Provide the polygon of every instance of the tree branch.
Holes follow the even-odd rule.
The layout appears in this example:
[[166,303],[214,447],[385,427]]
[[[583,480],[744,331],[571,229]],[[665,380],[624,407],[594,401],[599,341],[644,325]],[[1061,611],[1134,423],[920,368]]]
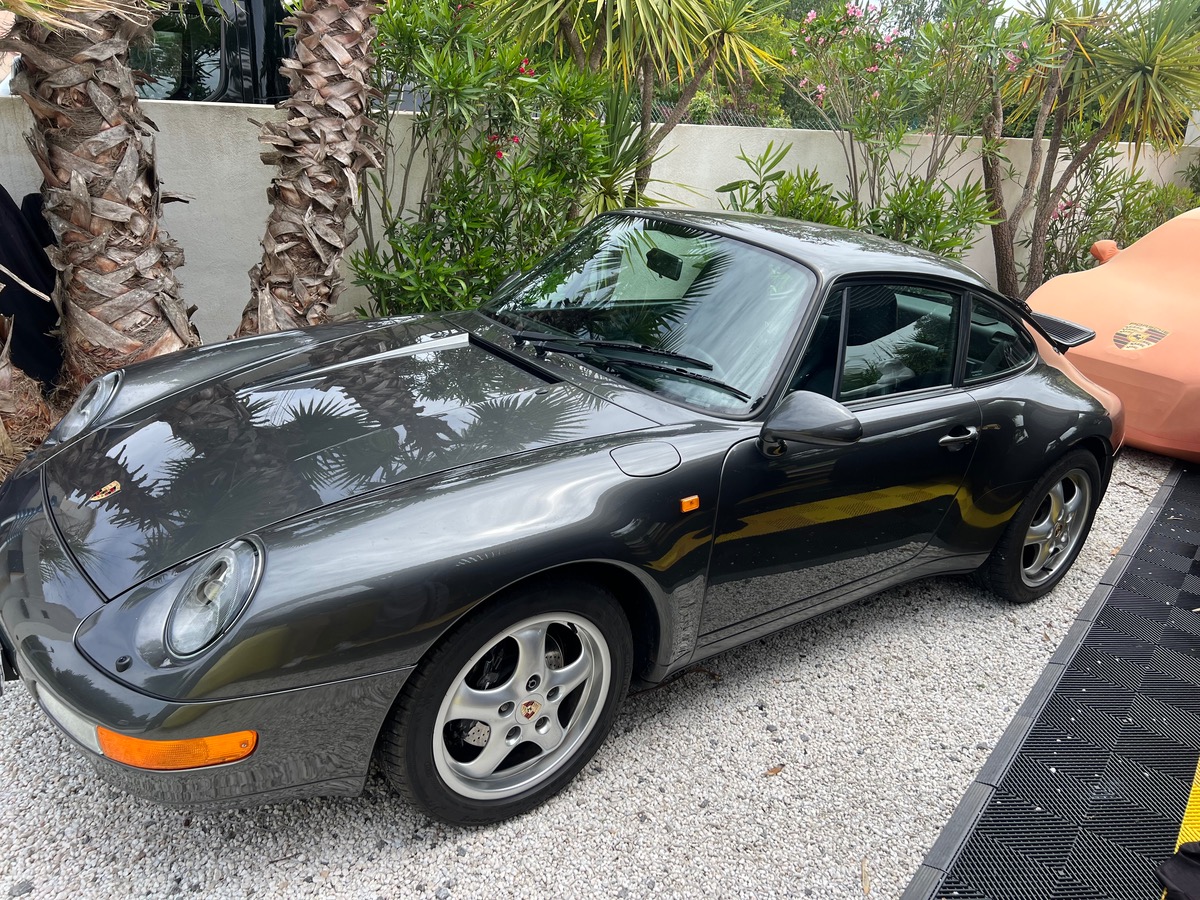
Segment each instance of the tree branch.
[[558,24],[560,34],[570,50],[571,56],[576,65],[581,69],[587,67],[588,60],[581,39],[565,9],[560,13]]
[[647,157],[652,157],[669,132],[679,124],[686,112],[688,106],[698,91],[699,87],[714,67],[725,39],[723,35],[719,35],[701,64],[691,78],[685,85],[678,99],[665,120],[655,131],[648,141],[646,152]]
[[[1043,151],[1042,142],[1044,137],[1046,124],[1060,90],[1063,68],[1056,68],[1044,90],[1032,135],[1030,164],[1020,197],[1013,208],[1012,215],[1014,220],[1020,220],[1032,200],[1043,161]],[[1052,168],[1057,155],[1057,145],[1052,141],[1053,154],[1049,156]]]

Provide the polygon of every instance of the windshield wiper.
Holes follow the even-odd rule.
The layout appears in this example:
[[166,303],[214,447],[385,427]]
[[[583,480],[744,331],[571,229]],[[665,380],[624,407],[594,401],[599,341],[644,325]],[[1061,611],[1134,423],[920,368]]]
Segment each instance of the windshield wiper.
[[604,369],[624,367],[637,368],[682,376],[722,390],[740,399],[748,401],[752,398],[741,390],[712,377],[683,368],[634,359],[618,358],[594,351],[609,347],[622,350],[645,351],[671,359],[678,358],[710,370],[712,366],[702,361],[654,348],[643,348],[638,345],[606,341],[594,341],[540,332],[514,332],[515,339],[537,344],[538,351],[564,354],[598,365]]
[[667,350],[633,342],[610,340],[586,339],[568,335],[557,335],[546,332],[530,331],[515,331],[513,337],[519,341],[543,344],[553,342],[600,349],[615,349],[677,361],[707,371],[714,369],[712,364],[702,360]]
[[682,376],[722,390],[740,399],[747,401],[751,401],[752,397],[739,389],[715,378],[685,369],[630,359],[615,359],[607,358],[606,361],[610,366],[617,367],[625,366],[667,373]]

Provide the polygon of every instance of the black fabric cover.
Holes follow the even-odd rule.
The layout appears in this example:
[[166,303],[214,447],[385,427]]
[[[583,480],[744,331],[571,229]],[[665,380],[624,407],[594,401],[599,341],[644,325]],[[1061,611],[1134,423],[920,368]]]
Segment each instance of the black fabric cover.
[[[19,285],[0,272],[0,283],[5,287],[0,293],[0,313],[13,317],[12,361],[20,368],[48,388],[52,386],[62,365],[62,350],[58,339],[52,332],[59,318],[54,306]],[[29,284],[49,295],[54,289],[55,273],[44,248],[53,241],[53,236],[41,213],[41,197],[37,194],[28,195],[19,208],[4,188],[0,185],[0,263]]]
[[1161,862],[1157,867],[1157,876],[1160,883],[1166,890],[1166,900],[1200,900],[1200,842],[1192,842],[1181,845],[1175,855]]

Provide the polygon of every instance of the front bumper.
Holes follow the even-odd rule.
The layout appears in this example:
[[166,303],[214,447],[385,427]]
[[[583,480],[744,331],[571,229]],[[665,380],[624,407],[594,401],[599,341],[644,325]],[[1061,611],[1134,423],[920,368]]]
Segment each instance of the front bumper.
[[[39,474],[23,473],[0,489],[0,655],[9,675],[19,673],[48,716],[79,745],[105,779],[136,796],[172,805],[252,805],[307,796],[356,794],[362,790],[378,733],[411,668],[286,691],[218,701],[175,702],[138,692],[97,669],[75,646],[75,631],[103,602],[64,550],[45,511]],[[253,729],[259,737],[253,754],[237,762],[200,768],[169,771],[140,769],[111,760],[100,753],[93,728],[97,725],[146,740],[184,740]]]

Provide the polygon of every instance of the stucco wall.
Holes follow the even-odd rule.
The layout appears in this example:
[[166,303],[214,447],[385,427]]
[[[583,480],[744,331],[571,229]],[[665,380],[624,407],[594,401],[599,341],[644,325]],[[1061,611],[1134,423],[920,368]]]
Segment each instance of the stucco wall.
[[[750,169],[737,157],[742,153],[753,159],[773,141],[776,149],[791,143],[791,150],[780,165],[784,169],[814,168],[838,190],[847,190],[845,156],[833,132],[777,129],[681,125],[668,136],[665,146],[669,153],[654,166],[653,175],[659,182],[650,186],[651,192],[679,204],[708,209],[720,209],[719,200],[713,189],[719,185],[750,176]],[[1178,155],[1164,154],[1144,147],[1136,162],[1146,177],[1160,183],[1175,180],[1198,151],[1190,147]],[[955,187],[969,179],[983,178],[976,156],[978,141],[973,138],[971,152],[952,154],[944,170]],[[984,230],[963,261],[994,284],[996,271],[989,229]],[[929,158],[930,142],[925,136],[912,135],[898,162],[910,165],[917,172]],[[1015,172],[1025,173],[1030,163],[1031,141],[1009,140],[1007,153]],[[1010,181],[1005,192],[1010,207],[1019,197],[1019,187]],[[1134,157],[1130,145],[1120,145],[1130,168]]]
[[[194,319],[206,343],[225,339],[235,327],[249,294],[247,272],[261,257],[260,241],[269,209],[265,194],[273,172],[259,161],[258,128],[248,120],[281,115],[270,106],[155,101],[145,103],[148,114],[158,125],[158,165],[166,189],[192,197],[188,204],[172,203],[165,208],[164,225],[185,250],[186,264],[179,272],[187,302],[199,307]],[[680,205],[713,210],[721,208],[714,187],[748,175],[748,169],[736,157],[743,148],[752,157],[770,142],[793,144],[784,166],[815,167],[836,186],[844,185],[845,167],[840,146],[830,132],[682,125],[667,139],[667,155],[655,166],[653,191]],[[40,176],[21,135],[30,128],[29,112],[19,98],[0,97],[0,181],[15,198],[39,188]],[[1174,178],[1196,151],[1188,150],[1179,158],[1144,152],[1139,162],[1149,176],[1161,180]],[[985,233],[966,261],[989,279],[995,277],[989,235]],[[1013,164],[1019,168],[1028,165],[1028,141],[1011,141],[1009,151]],[[341,305],[348,310],[365,301],[362,289],[348,288]],[[950,168],[959,179],[978,174],[970,160]],[[923,159],[924,141],[914,137],[913,159]],[[396,151],[405,159],[408,149],[401,145]]]

